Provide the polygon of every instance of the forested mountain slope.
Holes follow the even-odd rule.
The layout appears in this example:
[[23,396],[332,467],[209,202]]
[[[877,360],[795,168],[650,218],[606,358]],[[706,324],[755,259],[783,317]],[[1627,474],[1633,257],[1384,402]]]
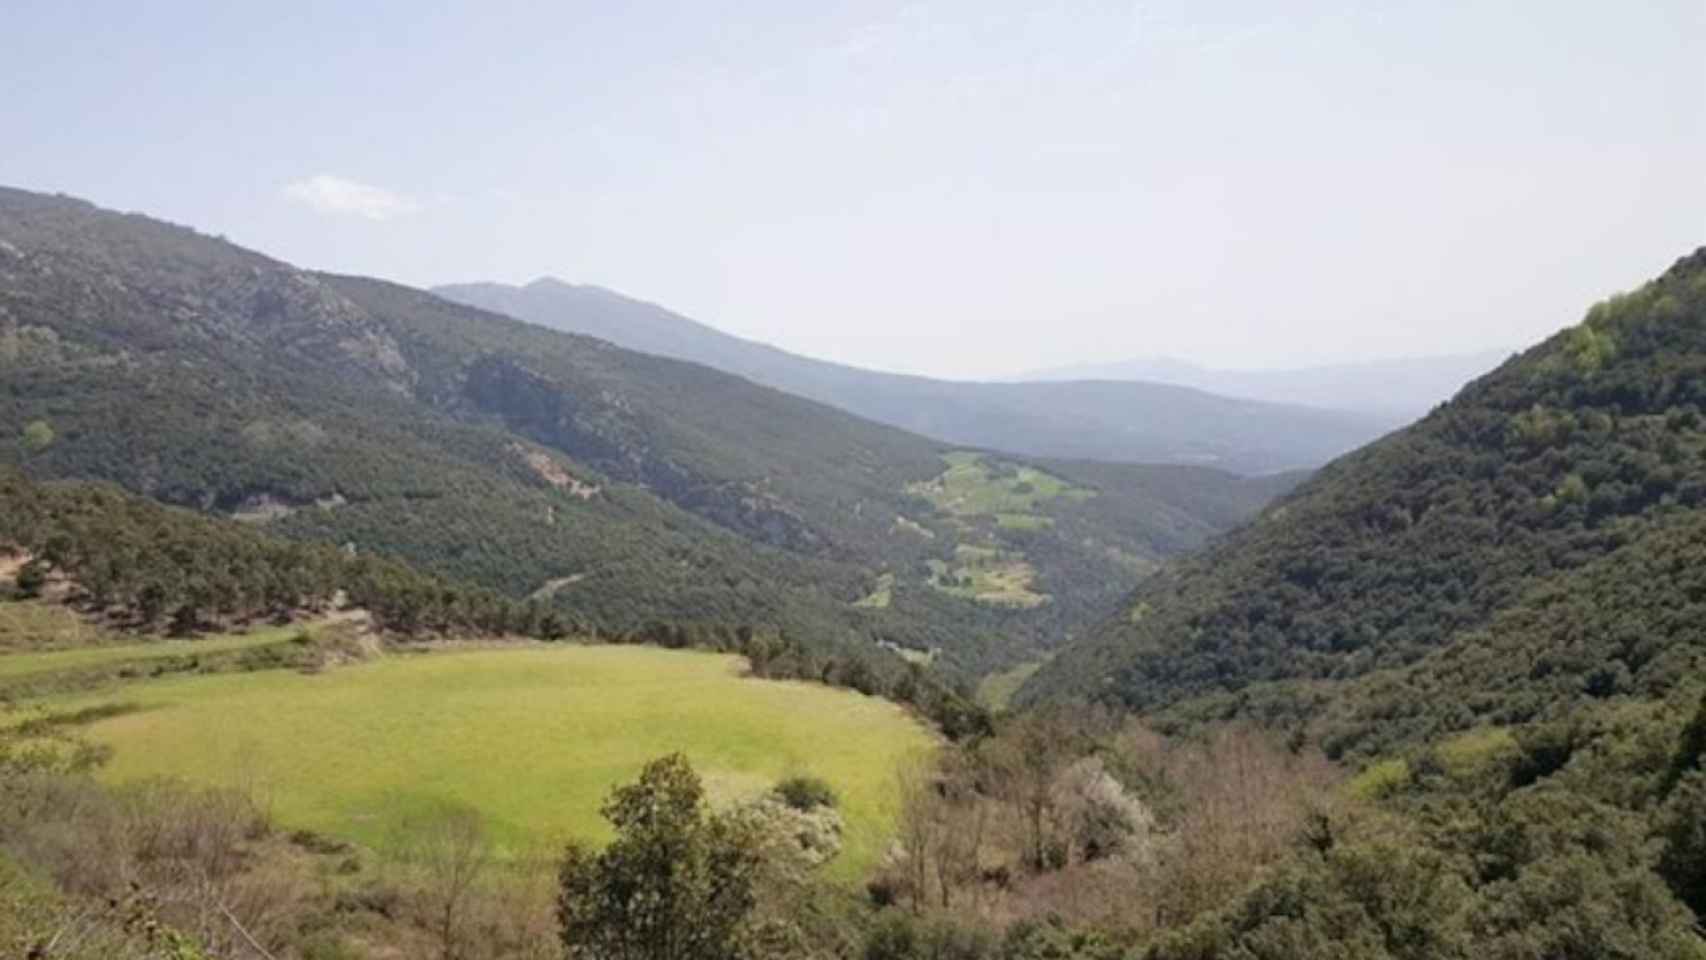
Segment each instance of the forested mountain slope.
[[[1212,711],[1257,711],[1299,723],[1319,714],[1348,681],[1367,676],[1369,730],[1339,732],[1346,749],[1395,712],[1430,710],[1437,718],[1403,726],[1417,736],[1490,718],[1522,720],[1559,696],[1656,695],[1693,662],[1706,639],[1700,624],[1697,534],[1706,494],[1706,255],[1701,250],[1640,290],[1595,306],[1584,321],[1511,360],[1421,422],[1330,465],[1251,523],[1138,588],[1123,615],[1051,663],[1024,693],[1029,699],[1093,694],[1149,711],[1189,702]],[[1388,730],[1383,743],[1405,740]]]
[[1118,461],[1207,464],[1245,474],[1315,466],[1396,426],[1402,419],[1230,398],[1175,385],[1136,382],[1000,383],[957,382],[878,372],[808,358],[727,334],[666,309],[593,286],[575,286],[548,277],[521,287],[484,283],[441,286],[434,291],[449,298],[558,329],[600,337],[631,349],[694,361],[949,443],[997,449],[1022,455]]
[[1034,655],[1039,645],[1099,618],[1144,571],[1248,514],[1294,478],[1244,479],[1209,469],[1014,462],[962,451],[697,365],[620,349],[604,341],[551,331],[377,280],[310,273],[186,229],[64,198],[0,189],[0,436],[0,460],[18,463],[31,477],[103,479],[172,504],[269,523],[273,532],[405,557],[425,570],[556,606],[599,629],[630,631],[665,623],[779,626],[819,644],[868,647],[874,638],[972,673]]
[[1162,728],[1188,732],[1226,721],[1268,728],[1299,750],[1313,742],[1358,773],[1345,790],[1346,810],[1324,812],[1287,862],[1267,872],[1223,907],[1148,945],[1145,960],[1342,956],[1381,958],[1591,958],[1699,960],[1706,946],[1706,660],[1706,248],[1639,290],[1595,306],[1583,321],[1504,364],[1416,425],[1331,464],[1249,524],[1139,585],[1121,615],[1052,660],[1020,692],[1021,701],[1096,699],[1131,707]]

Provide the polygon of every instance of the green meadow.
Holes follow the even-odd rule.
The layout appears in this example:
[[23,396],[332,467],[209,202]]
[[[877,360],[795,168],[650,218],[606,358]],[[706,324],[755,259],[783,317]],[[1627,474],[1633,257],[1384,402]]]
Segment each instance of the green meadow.
[[293,626],[260,628],[250,632],[202,639],[175,639],[64,649],[57,649],[0,656],[0,678],[10,678],[100,667],[127,665],[145,665],[148,661],[180,656],[207,655],[244,650],[287,641],[303,628]]
[[126,685],[104,697],[61,697],[45,705],[67,711],[121,699],[142,709],[90,723],[83,734],[115,749],[102,775],[117,782],[165,775],[255,789],[281,822],[383,848],[399,821],[448,804],[478,809],[502,848],[513,853],[576,836],[596,840],[607,835],[597,809],[612,786],[632,779],[645,761],[672,752],[683,751],[705,779],[715,802],[725,803],[761,792],[785,776],[813,773],[834,785],[848,826],[844,851],[829,869],[838,879],[858,880],[886,851],[896,812],[894,771],[906,757],[931,746],[933,737],[895,704],[813,684],[745,679],[738,657],[643,647],[552,645],[394,655],[313,675],[281,670],[187,676]]
[[926,499],[951,519],[959,534],[953,563],[932,559],[930,585],[948,594],[995,605],[1030,608],[1051,599],[1033,588],[1036,572],[1022,551],[991,535],[991,530],[1036,531],[1054,527],[1055,519],[1039,511],[1049,502],[1059,500],[1077,501],[1096,496],[1093,490],[1073,486],[1058,477],[1032,467],[991,460],[977,452],[957,451],[942,455],[947,468],[933,480],[910,485],[907,491]]
[[933,481],[911,485],[910,491],[929,500],[941,510],[957,517],[1005,515],[1005,526],[1018,526],[1029,523],[1039,524],[1048,519],[1034,514],[1040,504],[1059,498],[1084,499],[1094,496],[1094,491],[1072,486],[1062,479],[1031,467],[989,462],[982,454],[958,450],[942,456],[948,468]]

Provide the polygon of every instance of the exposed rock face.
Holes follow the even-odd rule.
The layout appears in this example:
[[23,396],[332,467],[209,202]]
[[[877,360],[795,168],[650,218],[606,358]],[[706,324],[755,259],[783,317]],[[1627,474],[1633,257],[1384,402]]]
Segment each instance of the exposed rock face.
[[512,444],[509,449],[520,457],[543,480],[555,488],[566,492],[583,500],[589,499],[598,494],[601,488],[595,484],[584,483],[573,476],[549,455],[541,451],[531,450],[519,444]]

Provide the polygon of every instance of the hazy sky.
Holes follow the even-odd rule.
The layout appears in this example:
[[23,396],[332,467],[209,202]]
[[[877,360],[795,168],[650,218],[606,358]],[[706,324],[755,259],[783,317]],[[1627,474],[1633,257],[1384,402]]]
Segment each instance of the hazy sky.
[[648,298],[719,327],[819,357],[946,376],[989,376],[1060,363],[1165,353],[1219,366],[1268,366],[1523,344],[1576,319],[1591,299],[1639,283],[1706,239],[1706,1],[1467,3],[1080,2],[572,4],[6,2],[0,21],[0,183],[70,193],[195,226],[304,266],[377,275],[415,284],[555,275]]

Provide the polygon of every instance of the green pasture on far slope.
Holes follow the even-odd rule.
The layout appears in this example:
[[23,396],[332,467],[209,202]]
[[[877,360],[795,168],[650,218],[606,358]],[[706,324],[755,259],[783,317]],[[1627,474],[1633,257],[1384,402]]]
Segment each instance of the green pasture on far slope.
[[[811,684],[742,678],[738,657],[642,647],[558,645],[401,655],[312,675],[275,671],[185,677],[125,686],[122,697],[145,708],[87,726],[88,737],[116,748],[103,776],[120,781],[170,774],[205,783],[241,783],[257,788],[281,822],[384,847],[399,820],[446,803],[477,808],[505,849],[608,836],[597,809],[613,785],[632,780],[645,761],[679,750],[689,757],[719,801],[757,794],[785,776],[807,772],[828,779],[839,795],[848,830],[844,851],[831,868],[838,877],[855,880],[885,851],[895,815],[895,769],[906,757],[931,745],[931,734],[888,701]],[[56,709],[95,705],[101,698],[81,697],[52,703]]]

